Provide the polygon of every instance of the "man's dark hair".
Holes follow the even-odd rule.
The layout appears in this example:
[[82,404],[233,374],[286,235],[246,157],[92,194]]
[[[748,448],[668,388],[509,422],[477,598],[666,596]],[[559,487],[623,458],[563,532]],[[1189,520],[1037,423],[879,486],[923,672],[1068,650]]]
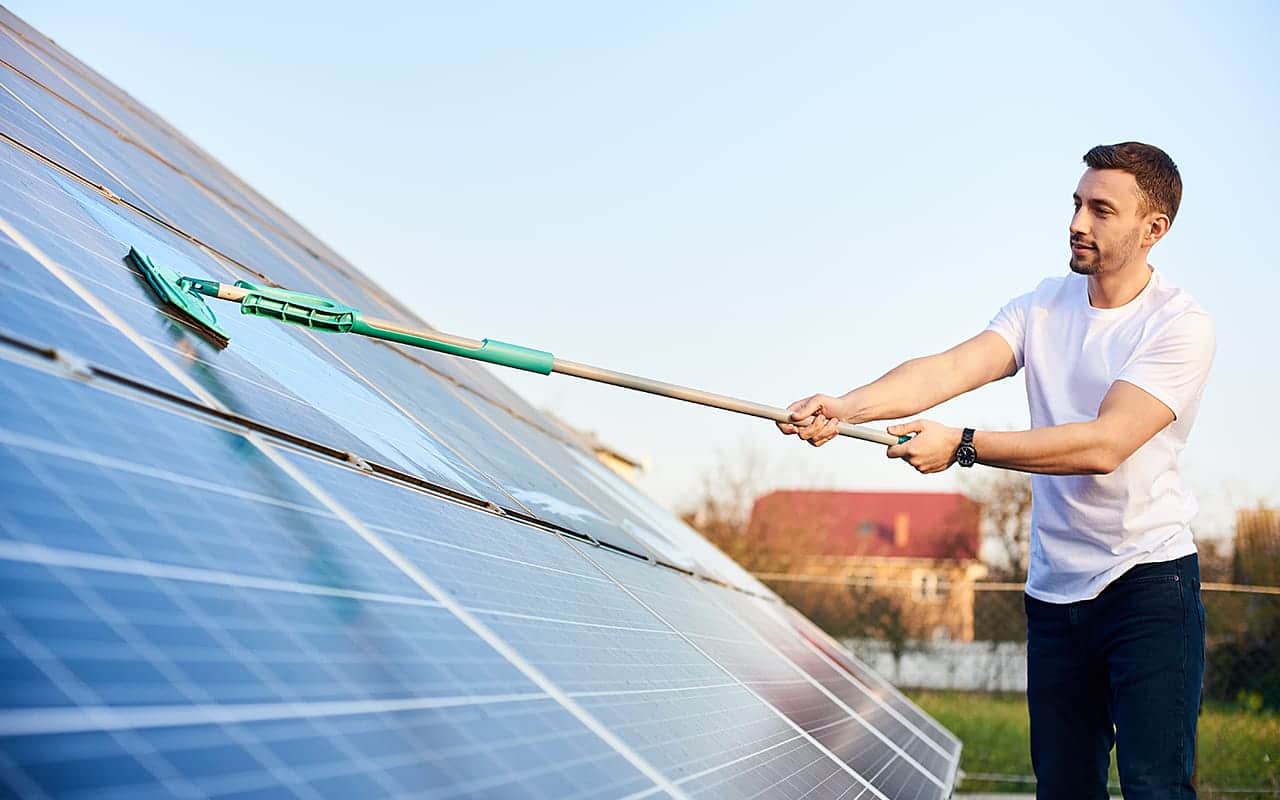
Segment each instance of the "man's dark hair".
[[1171,223],[1176,215],[1180,202],[1182,190],[1181,178],[1175,163],[1165,152],[1154,146],[1138,142],[1126,142],[1112,145],[1098,145],[1089,150],[1083,158],[1085,164],[1092,169],[1115,169],[1134,175],[1142,199],[1142,213],[1148,213],[1153,210],[1166,214]]

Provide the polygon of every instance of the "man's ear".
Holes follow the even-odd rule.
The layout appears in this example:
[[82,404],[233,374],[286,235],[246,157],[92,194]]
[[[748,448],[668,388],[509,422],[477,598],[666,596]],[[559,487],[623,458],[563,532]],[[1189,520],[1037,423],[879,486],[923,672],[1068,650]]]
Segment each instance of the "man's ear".
[[1160,240],[1168,231],[1171,225],[1171,221],[1167,214],[1161,213],[1151,213],[1145,221],[1143,235],[1143,245],[1150,247]]

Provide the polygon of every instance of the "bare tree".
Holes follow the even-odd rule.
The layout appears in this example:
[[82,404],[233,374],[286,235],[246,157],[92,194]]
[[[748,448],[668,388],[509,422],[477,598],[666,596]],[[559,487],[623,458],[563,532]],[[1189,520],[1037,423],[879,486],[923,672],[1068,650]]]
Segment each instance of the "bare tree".
[[753,562],[757,549],[746,535],[753,502],[763,488],[768,467],[764,455],[757,449],[749,449],[739,456],[731,457],[723,452],[719,453],[717,463],[702,474],[699,492],[680,515],[683,520],[736,562],[748,569],[754,569]]
[[993,543],[997,552],[996,563],[989,564],[993,575],[1011,581],[1025,581],[1029,559],[1031,503],[1031,478],[1023,473],[1006,470],[990,470],[965,481],[964,490],[969,497],[982,505],[982,522],[987,541]]
[[744,568],[757,572],[787,572],[795,563],[797,558],[816,552],[815,536],[819,527],[804,520],[789,521],[785,526],[773,525],[767,529],[749,530],[755,501],[776,485],[775,470],[764,453],[756,447],[748,447],[737,453],[720,452],[716,463],[703,474],[699,490],[680,515],[682,519]]

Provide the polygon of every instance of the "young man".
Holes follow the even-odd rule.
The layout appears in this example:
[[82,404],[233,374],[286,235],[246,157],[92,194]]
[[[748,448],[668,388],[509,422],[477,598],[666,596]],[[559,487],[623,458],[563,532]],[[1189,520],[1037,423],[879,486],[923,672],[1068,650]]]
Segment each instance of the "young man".
[[816,395],[791,404],[793,424],[779,423],[780,430],[819,446],[833,439],[839,421],[859,423],[910,416],[1024,368],[1032,429],[1014,432],[960,430],[923,419],[887,428],[894,435],[914,434],[910,441],[888,448],[887,456],[905,460],[923,474],[976,463],[1034,473],[1031,549],[1025,599],[1028,627],[1028,690],[1032,756],[1039,800],[1092,800],[1105,797],[1110,751],[1114,743],[1125,800],[1195,798],[1192,776],[1204,656],[1204,610],[1200,601],[1198,560],[1189,524],[1198,507],[1179,471],[1178,460],[1194,422],[1215,349],[1214,324],[1196,302],[1147,263],[1149,250],[1169,231],[1181,198],[1181,178],[1170,156],[1150,145],[1128,142],[1092,148],[1083,158],[1087,168],[1076,189],[1070,231],[1070,274],[1043,280],[1035,290],[1006,304],[982,333],[940,354],[907,361],[875,381],[839,397]]

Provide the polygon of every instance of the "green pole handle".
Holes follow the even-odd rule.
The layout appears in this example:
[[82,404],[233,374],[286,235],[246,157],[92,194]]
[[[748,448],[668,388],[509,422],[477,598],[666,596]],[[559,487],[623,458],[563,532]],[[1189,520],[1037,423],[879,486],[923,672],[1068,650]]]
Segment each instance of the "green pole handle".
[[450,342],[401,329],[374,324],[360,317],[358,313],[350,332],[472,359],[546,375],[552,372],[555,359],[552,353],[496,340],[484,339],[472,345],[463,341]]

